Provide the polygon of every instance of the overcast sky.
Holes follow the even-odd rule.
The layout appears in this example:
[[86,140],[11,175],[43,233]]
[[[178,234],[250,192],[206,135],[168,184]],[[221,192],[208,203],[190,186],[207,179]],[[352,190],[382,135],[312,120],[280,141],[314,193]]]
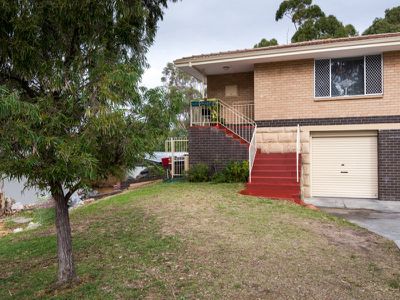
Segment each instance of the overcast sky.
[[[287,20],[275,22],[275,13],[282,0],[183,0],[176,3],[170,3],[163,20],[159,25],[159,29],[154,43],[147,56],[150,67],[144,74],[142,84],[149,88],[161,85],[160,79],[162,70],[167,63],[184,56],[229,50],[252,48],[254,44],[263,38],[276,38],[280,44],[287,44],[294,32],[294,26]],[[385,9],[400,5],[399,0],[314,0],[314,3],[319,5],[326,14],[332,14],[345,24],[351,23],[361,33],[371,24],[375,17],[383,17]]]

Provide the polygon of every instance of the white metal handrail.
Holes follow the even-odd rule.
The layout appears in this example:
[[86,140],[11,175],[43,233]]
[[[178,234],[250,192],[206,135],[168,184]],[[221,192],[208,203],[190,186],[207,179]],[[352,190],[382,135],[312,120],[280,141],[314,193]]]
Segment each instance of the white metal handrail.
[[296,179],[298,183],[299,181],[299,157],[301,150],[301,144],[300,137],[301,139],[300,132],[300,126],[298,123],[297,127],[296,144]]
[[[237,136],[250,143],[253,135],[254,129],[256,125],[255,121],[246,116],[229,105],[218,99],[212,99],[205,101],[193,101],[190,108],[190,125],[204,126],[221,125]],[[196,102],[196,106],[192,104]]]
[[247,117],[252,120],[254,120],[254,103],[252,102],[237,102],[232,104],[232,107]]
[[249,182],[251,183],[252,179],[251,172],[252,174],[252,170],[254,163],[255,159],[257,150],[256,139],[257,124],[255,126],[249,147]]

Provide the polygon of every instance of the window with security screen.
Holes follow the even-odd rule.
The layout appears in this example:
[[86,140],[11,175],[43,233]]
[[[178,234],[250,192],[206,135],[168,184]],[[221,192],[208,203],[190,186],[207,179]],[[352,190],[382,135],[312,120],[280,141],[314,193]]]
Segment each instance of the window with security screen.
[[366,94],[382,94],[383,92],[382,79],[383,76],[382,71],[383,73],[382,64],[382,56],[380,55],[374,55],[370,56],[366,56],[365,58],[366,66]]
[[318,98],[354,96],[365,95],[378,95],[383,93],[382,76],[383,78],[382,55],[371,55],[369,56],[355,57],[349,58],[331,59],[315,60],[315,97]]

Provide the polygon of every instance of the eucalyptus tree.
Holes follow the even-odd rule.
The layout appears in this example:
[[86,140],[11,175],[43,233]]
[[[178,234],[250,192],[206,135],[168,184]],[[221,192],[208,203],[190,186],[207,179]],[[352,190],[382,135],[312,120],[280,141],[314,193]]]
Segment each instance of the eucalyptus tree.
[[183,96],[183,103],[181,111],[177,119],[178,120],[177,125],[171,132],[172,135],[187,135],[187,127],[189,126],[190,110],[190,103],[192,100],[199,99],[203,96],[204,83],[192,76],[178,69],[173,63],[170,62],[163,68],[161,80],[167,93],[170,98],[175,98],[177,94]]
[[179,94],[175,98],[167,97],[162,89],[147,90],[138,86],[146,63],[145,54],[155,37],[157,25],[168,5],[168,0],[40,0],[0,0],[0,174],[9,178],[27,178],[27,185],[49,190],[55,203],[58,256],[58,283],[72,282],[76,277],[72,252],[71,230],[68,209],[68,200],[77,189],[88,185],[93,181],[120,174],[153,149],[164,132],[167,132],[180,105]]
[[385,33],[400,32],[400,6],[399,6],[389,9],[385,10],[385,14],[384,18],[377,18],[373,21],[372,25],[365,30],[363,34],[365,35],[368,34],[376,34]]
[[326,15],[318,5],[313,4],[313,0],[285,0],[281,2],[275,16],[275,20],[278,21],[286,17],[288,17],[294,25],[296,31],[292,38],[292,42],[299,42],[320,39],[345,37],[354,36],[358,34],[353,25],[349,24],[345,25],[341,22],[333,15]]
[[258,48],[265,47],[274,46],[278,45],[278,41],[274,38],[273,38],[269,40],[268,40],[264,38],[259,42],[260,43],[255,44],[253,48]]
[[292,23],[293,23],[296,30],[304,24],[308,20],[315,20],[321,17],[324,17],[325,15],[321,8],[317,5],[312,4],[312,0],[285,0],[281,2],[281,4],[276,12],[275,19],[277,22],[285,17],[289,18]]
[[298,42],[331,38],[336,38],[356,36],[358,34],[356,30],[352,24],[345,25],[341,22],[333,15],[328,16],[319,18],[315,20],[311,19],[304,22],[298,29],[295,33],[292,38],[292,42]]

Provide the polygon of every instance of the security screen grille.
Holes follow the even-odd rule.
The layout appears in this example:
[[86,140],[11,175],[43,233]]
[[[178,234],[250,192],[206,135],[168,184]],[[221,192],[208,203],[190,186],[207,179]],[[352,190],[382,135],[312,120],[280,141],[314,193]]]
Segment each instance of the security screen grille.
[[315,96],[318,97],[329,97],[330,95],[330,61],[331,60],[328,59],[324,60],[316,60],[315,63]]
[[382,81],[382,59],[381,55],[375,55],[371,56],[366,56],[365,61],[366,59],[366,94],[382,94],[383,92]]
[[363,95],[371,95],[382,94],[383,90],[382,83],[382,55],[373,55],[371,56],[356,57],[350,58],[333,59],[315,60],[315,97],[335,97]]

